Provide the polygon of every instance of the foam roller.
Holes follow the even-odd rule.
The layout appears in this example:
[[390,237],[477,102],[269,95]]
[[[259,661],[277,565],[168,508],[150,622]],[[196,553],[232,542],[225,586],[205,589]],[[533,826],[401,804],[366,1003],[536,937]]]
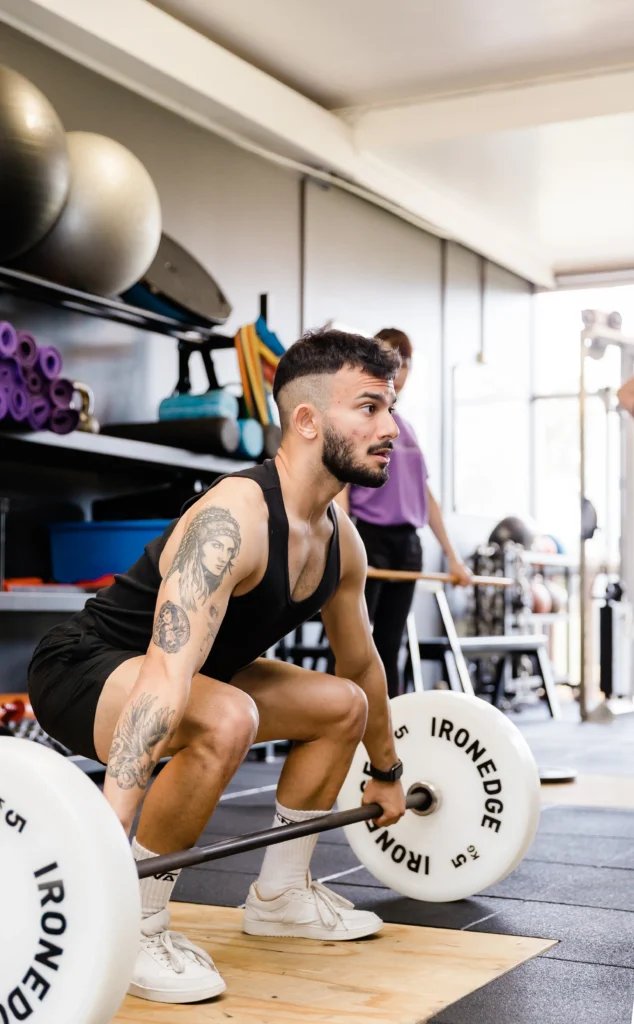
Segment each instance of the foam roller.
[[257,459],[262,453],[264,445],[264,435],[262,427],[259,422],[251,418],[246,418],[237,420],[240,431],[240,444],[238,449],[238,453],[250,459]]
[[232,419],[238,419],[238,399],[228,392],[220,389],[207,392],[201,395],[177,394],[170,396],[162,401],[159,407],[159,421],[190,419],[222,417]]

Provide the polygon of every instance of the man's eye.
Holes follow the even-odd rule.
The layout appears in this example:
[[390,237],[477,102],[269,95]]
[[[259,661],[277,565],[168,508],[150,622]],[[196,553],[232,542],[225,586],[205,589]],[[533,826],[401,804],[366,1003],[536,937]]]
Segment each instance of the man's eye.
[[368,410],[372,413],[376,410],[376,406],[373,404],[368,404],[361,407],[364,409]]

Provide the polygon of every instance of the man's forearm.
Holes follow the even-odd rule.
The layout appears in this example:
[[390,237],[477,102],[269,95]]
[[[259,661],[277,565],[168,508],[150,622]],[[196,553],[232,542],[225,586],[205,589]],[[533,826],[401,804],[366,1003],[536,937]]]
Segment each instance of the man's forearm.
[[363,671],[349,675],[365,693],[368,701],[368,715],[366,729],[363,740],[371,763],[380,770],[388,770],[398,760],[394,744],[393,732],[385,674],[382,664],[377,656]]

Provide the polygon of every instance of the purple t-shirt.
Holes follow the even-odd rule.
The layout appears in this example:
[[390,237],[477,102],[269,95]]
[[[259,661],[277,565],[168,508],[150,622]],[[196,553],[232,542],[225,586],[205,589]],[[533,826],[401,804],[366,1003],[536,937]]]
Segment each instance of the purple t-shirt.
[[428,523],[427,481],[428,473],[424,457],[411,426],[394,413],[400,433],[394,442],[394,448],[390,461],[388,481],[378,488],[351,486],[349,498],[351,515],[371,524],[382,526],[409,524],[419,529]]

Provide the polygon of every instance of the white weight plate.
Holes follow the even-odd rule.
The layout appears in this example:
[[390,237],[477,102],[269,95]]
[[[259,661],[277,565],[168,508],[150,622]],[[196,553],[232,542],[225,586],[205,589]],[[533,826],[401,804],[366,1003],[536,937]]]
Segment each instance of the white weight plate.
[[109,1024],[128,988],[139,943],[141,913],[138,878],[126,835],[114,812],[92,781],[76,766],[52,750],[28,740],[0,737],[0,877],[2,881],[0,948],[0,1021],[27,1020],[32,1024]]
[[[458,900],[483,891],[510,873],[524,857],[537,831],[540,809],[540,777],[532,754],[520,731],[499,711],[480,698],[444,691],[405,694],[390,701],[397,754],[404,766],[402,782],[406,792],[414,783],[430,783],[439,797],[438,807],[426,817],[409,810],[396,825],[378,828],[371,822],[346,826],[346,836],[357,857],[376,878],[399,893],[422,901],[443,902]],[[368,774],[364,771],[369,757],[360,744],[337,801],[341,809],[358,806]]]

